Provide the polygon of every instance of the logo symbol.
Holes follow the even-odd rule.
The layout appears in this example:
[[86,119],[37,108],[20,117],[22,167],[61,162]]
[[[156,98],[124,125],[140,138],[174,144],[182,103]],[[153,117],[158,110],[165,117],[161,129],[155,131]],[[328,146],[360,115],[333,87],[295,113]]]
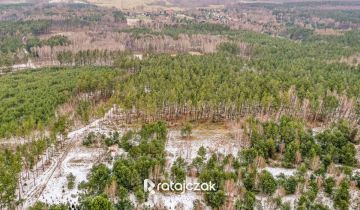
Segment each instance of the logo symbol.
[[155,184],[149,179],[145,179],[144,182],[144,192],[149,192],[151,194],[155,193],[154,192]]

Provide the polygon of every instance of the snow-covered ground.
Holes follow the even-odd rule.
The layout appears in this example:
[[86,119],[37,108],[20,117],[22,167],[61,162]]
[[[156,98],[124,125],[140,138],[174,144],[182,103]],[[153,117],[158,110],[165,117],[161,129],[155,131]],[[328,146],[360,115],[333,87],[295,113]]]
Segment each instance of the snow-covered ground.
[[[87,148],[79,146],[71,149],[62,163],[60,168],[56,170],[54,174],[50,179],[47,184],[45,188],[41,194],[39,200],[50,204],[63,203],[77,204],[79,191],[77,187],[83,181],[87,181],[86,176],[90,171],[92,167],[104,154],[104,149],[98,148]],[[68,182],[66,177],[71,173],[75,176],[75,185],[74,189],[70,190],[66,187]]]
[[[44,170],[38,170],[29,175],[30,179],[26,179],[27,172],[23,172],[24,182],[26,185],[23,189],[23,197],[25,200],[23,207],[26,208],[38,201],[46,202],[51,204],[64,203],[77,204],[79,191],[78,186],[82,181],[86,181],[86,177],[93,165],[101,160],[106,151],[101,148],[87,148],[82,145],[82,139],[90,132],[98,133],[107,135],[114,130],[107,127],[106,124],[108,123],[106,117],[97,120],[86,126],[73,131],[69,133],[63,149],[56,152],[52,151],[54,154]],[[220,152],[224,154],[232,154],[236,156],[240,148],[239,141],[231,138],[228,131],[224,130],[194,130],[191,140],[183,139],[178,129],[170,129],[169,134],[169,139],[166,145],[166,150],[171,164],[177,157],[181,156],[190,162],[195,158],[200,147],[204,146],[210,154]],[[148,205],[153,205],[161,201],[169,209],[174,209],[178,203],[183,205],[183,209],[191,209],[195,200],[201,198],[193,192],[187,192],[183,194],[174,194],[168,195],[157,193],[149,200]],[[71,191],[67,187],[67,177],[71,172],[75,177],[75,187]],[[123,152],[121,149],[117,152]]]
[[326,193],[321,191],[322,192],[319,192],[315,201],[322,204],[327,206],[331,209],[335,208],[333,206],[334,202],[333,201]]
[[[87,174],[93,165],[105,153],[104,149],[98,148],[86,148],[82,146],[82,140],[89,132],[108,134],[111,130],[104,126],[104,122],[107,118],[101,118],[84,127],[80,128],[69,133],[62,149],[58,151],[48,151],[54,148],[49,148],[47,152],[53,154],[48,163],[43,165],[46,161],[42,160],[39,161],[36,170],[29,172],[23,171],[21,175],[24,185],[22,188],[22,197],[25,201],[22,208],[26,209],[37,201],[45,201],[51,204],[60,203],[65,203],[69,202],[73,203],[77,203],[77,186],[81,181],[85,181]],[[72,190],[67,190],[67,181],[66,176],[72,172],[75,178],[76,187]],[[44,159],[48,156],[43,155],[42,159]]]
[[293,209],[295,209],[296,204],[298,197],[297,195],[287,195],[283,197],[282,198],[282,202],[284,203],[288,203],[290,204],[290,208]]
[[314,136],[322,132],[327,128],[325,127],[316,127],[312,129],[312,130]]
[[[150,194],[148,201],[143,204],[146,206],[154,207],[156,204],[156,207],[160,207],[160,208],[164,207],[169,210],[181,209],[184,210],[190,210],[194,209],[194,201],[198,200],[199,201],[203,201],[203,195],[199,192],[190,191],[186,191],[182,193],[161,193],[157,191],[156,190],[154,194]],[[186,177],[186,183],[198,183],[198,179],[196,178]],[[205,207],[206,210],[210,210],[211,208],[202,203]]]
[[350,202],[350,208],[348,209],[353,210],[358,210],[360,205],[360,191],[358,190],[356,190],[352,189],[351,191],[350,189],[350,197],[351,195]]
[[[62,150],[55,151],[55,148],[49,148],[37,165],[38,170],[30,172],[25,171],[21,174],[23,182],[23,191],[22,196],[25,200],[23,207],[25,209],[37,201],[43,201],[51,204],[64,203],[77,204],[79,192],[78,186],[82,181],[86,181],[87,175],[92,167],[95,163],[104,162],[103,158],[108,151],[113,156],[115,156],[125,152],[121,149],[111,147],[107,152],[104,148],[87,148],[82,145],[82,139],[90,132],[98,133],[107,135],[116,129],[121,135],[126,128],[117,129],[111,122],[111,114],[107,113],[105,117],[97,120],[86,126],[70,132]],[[213,129],[201,128],[199,129],[195,128],[190,139],[182,138],[178,128],[170,128],[166,145],[167,160],[166,167],[169,169],[174,161],[178,157],[182,157],[189,163],[195,158],[200,147],[207,148],[207,159],[214,153],[230,154],[237,156],[241,148],[241,141],[233,137],[233,130],[223,128]],[[193,209],[194,200],[203,200],[203,196],[194,192],[187,192],[180,194],[155,192],[144,205],[152,207],[156,206],[168,209],[182,209],[187,210]],[[268,171],[275,177],[281,174],[288,176],[292,176],[296,174],[296,169],[288,169],[276,167],[266,167],[262,169]],[[260,203],[262,209],[270,209],[274,205],[272,198],[257,195],[257,199]],[[293,210],[299,195],[287,195],[282,198],[283,202],[289,202]],[[71,191],[67,187],[67,177],[71,172],[75,177],[75,187]],[[332,207],[332,201],[327,197],[320,193],[317,198],[317,201]],[[357,191],[351,193],[353,202],[360,202],[355,199],[360,195]],[[43,164],[49,159],[47,164]]]
[[197,130],[195,129],[192,134],[190,139],[182,138],[179,129],[174,129],[169,131],[169,136],[168,140],[166,144],[166,148],[168,163],[170,166],[175,161],[177,157],[182,157],[189,163],[196,157],[198,152],[199,148],[203,146],[207,151],[207,158],[211,156],[212,153],[221,153],[225,155],[231,154],[237,156],[239,151],[241,147],[240,140],[235,139],[231,138],[230,131],[222,129],[216,130],[205,130],[207,129]]
[[144,204],[147,205],[151,207],[155,207],[155,203],[158,207],[164,207],[169,210],[181,209],[185,210],[189,210],[193,209],[193,205],[194,201],[198,200],[202,200],[202,196],[197,194],[194,192],[186,192],[182,194],[177,194],[173,193],[169,194],[164,194],[157,192],[149,196],[148,202]]
[[293,176],[295,174],[296,170],[297,169],[288,169],[284,168],[270,167],[266,167],[262,170],[265,170],[272,174],[275,177],[280,175],[283,174],[286,176]]

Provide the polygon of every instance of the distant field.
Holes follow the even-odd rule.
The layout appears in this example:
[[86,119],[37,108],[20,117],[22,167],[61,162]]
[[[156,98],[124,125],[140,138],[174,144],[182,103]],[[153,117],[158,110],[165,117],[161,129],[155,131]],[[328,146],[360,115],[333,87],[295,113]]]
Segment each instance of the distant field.
[[184,7],[205,7],[215,5],[223,5],[227,3],[235,2],[239,2],[239,0],[88,0],[86,1],[100,6],[112,6],[123,9],[127,9],[138,8],[143,7],[144,9],[155,8],[163,7],[164,6],[173,8]]
[[156,2],[160,2],[157,0],[88,0],[88,2],[101,6],[114,7],[120,8],[123,9],[129,9],[138,7],[145,6],[148,4],[150,4]]

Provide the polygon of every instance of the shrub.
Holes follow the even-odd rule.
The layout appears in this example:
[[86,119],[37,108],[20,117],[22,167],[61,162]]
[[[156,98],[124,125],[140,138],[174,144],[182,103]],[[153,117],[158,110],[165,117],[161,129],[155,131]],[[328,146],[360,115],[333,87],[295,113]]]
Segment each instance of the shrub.
[[262,192],[266,194],[271,195],[274,193],[277,188],[277,184],[276,181],[272,175],[272,174],[266,171],[263,171],[260,175],[259,186]]
[[67,176],[67,183],[68,181],[67,186],[69,190],[74,189],[75,185],[75,181],[76,177],[71,173]]
[[347,181],[345,180],[343,181],[342,181],[338,190],[336,191],[334,199],[334,206],[340,209],[348,209],[349,207],[350,194],[349,193],[349,185]]
[[96,137],[94,132],[90,132],[83,140],[83,142],[82,142],[84,146],[89,146],[93,144],[95,140],[95,136]]
[[324,187],[324,191],[330,195],[332,195],[333,191],[333,189],[335,186],[335,180],[331,177],[329,177],[325,179]]
[[242,210],[246,209],[250,210],[254,209],[255,204],[256,200],[255,194],[254,193],[250,191],[246,191],[242,200],[237,200],[235,206],[236,210]]
[[225,202],[226,196],[224,192],[220,190],[219,191],[213,192],[209,192],[205,193],[205,199],[208,205],[212,207],[213,208],[220,208]]

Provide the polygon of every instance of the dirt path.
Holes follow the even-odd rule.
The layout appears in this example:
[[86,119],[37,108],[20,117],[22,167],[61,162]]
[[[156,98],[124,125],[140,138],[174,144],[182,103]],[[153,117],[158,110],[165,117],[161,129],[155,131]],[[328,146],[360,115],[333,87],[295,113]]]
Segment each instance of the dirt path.
[[[65,160],[70,150],[77,144],[81,141],[83,136],[89,132],[94,130],[98,130],[101,126],[101,124],[106,118],[98,119],[86,126],[78,129],[69,133],[66,142],[65,142],[62,150],[55,155],[51,158],[50,162],[50,166],[47,167],[44,171],[38,167],[36,170],[32,171],[29,179],[22,181],[22,183],[27,183],[27,189],[25,189],[21,197],[25,201],[22,208],[26,209],[37,201],[39,197],[42,193],[46,187],[49,181],[54,175],[57,170],[61,169],[63,161]],[[23,171],[21,177],[26,177],[26,171]],[[38,162],[45,162],[43,159]],[[42,157],[46,159],[46,156]]]
[[53,157],[51,161],[51,166],[40,175],[37,179],[38,182],[34,184],[32,188],[24,195],[23,199],[27,200],[24,206],[26,208],[31,205],[25,205],[28,203],[37,200],[37,198],[43,191],[56,170],[57,169],[61,166],[62,161],[64,160],[67,155],[69,151],[75,144],[75,142],[71,142],[73,143],[68,144],[63,152],[57,157]]

